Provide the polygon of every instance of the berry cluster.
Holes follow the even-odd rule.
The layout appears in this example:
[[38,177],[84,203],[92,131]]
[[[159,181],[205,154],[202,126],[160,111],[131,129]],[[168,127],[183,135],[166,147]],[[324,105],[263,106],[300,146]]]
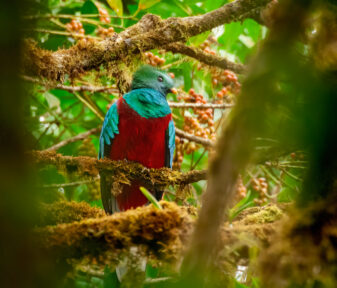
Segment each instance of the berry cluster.
[[[211,140],[215,140],[215,131],[213,117],[213,110],[211,109],[193,108],[193,112],[198,118],[185,116],[184,119],[184,129],[187,133],[191,133],[197,136],[204,138],[210,138]],[[193,88],[189,90],[188,95],[184,97],[180,97],[184,102],[189,103],[197,103],[206,104],[207,102],[201,94],[196,93]]]
[[259,193],[259,198],[254,199],[255,204],[260,205],[267,202],[267,198],[266,196],[268,192],[268,184],[265,178],[263,177],[259,177],[261,178],[254,178],[251,180],[252,186],[253,189]]
[[113,27],[105,28],[99,27],[97,30],[96,34],[101,37],[104,38],[112,36],[115,32]]
[[222,86],[221,90],[219,90],[217,94],[216,93],[218,99],[217,103],[221,103],[224,98],[227,102],[231,100],[230,94],[235,94],[235,95],[240,93],[241,85],[239,82],[237,77],[233,71],[227,70],[222,71],[222,70],[215,68],[211,68],[212,82],[213,86],[217,87],[217,86],[221,85]]
[[211,43],[217,43],[217,40],[213,37],[212,36],[210,37],[202,43],[200,44],[200,48],[206,53],[213,54],[211,55],[216,55],[216,51],[212,50],[211,47]]
[[236,188],[237,194],[240,200],[241,199],[242,199],[246,197],[247,193],[247,189],[243,182],[241,175],[239,175]]
[[223,99],[226,95],[227,97],[228,91],[229,90],[225,87],[224,87],[219,91],[218,91],[216,95],[218,99]]
[[[214,123],[213,118],[213,110],[211,109],[193,108],[193,115],[184,115],[184,123],[183,130],[188,133],[202,138],[214,140],[216,139]],[[180,169],[183,159],[184,153],[190,154],[198,149],[200,147],[196,143],[181,139],[176,136],[176,153],[174,159],[174,169]],[[187,95],[183,96],[179,95],[177,100],[182,100],[186,103],[197,103],[206,104],[207,102],[201,94],[196,93],[194,89],[190,89]]]
[[180,170],[182,162],[183,162],[184,150],[184,140],[176,136],[175,139],[175,144],[176,146],[175,153],[173,161],[173,167],[171,167],[175,170]]
[[111,18],[110,18],[107,10],[101,7],[99,7],[98,10],[100,17],[100,21],[103,23],[109,24],[111,22]]
[[146,58],[145,61],[148,64],[152,66],[160,66],[164,64],[165,63],[165,59],[153,54],[152,52],[145,52],[144,54]]
[[[199,70],[203,69],[207,69],[210,73],[212,77],[212,83],[215,88],[221,85],[222,87],[217,94],[217,99],[214,103],[223,103],[223,100],[226,100],[226,102],[230,102],[232,100],[230,96],[232,94],[239,94],[241,86],[235,73],[229,70],[222,71],[222,69],[215,67],[210,67],[204,64],[200,63],[197,69]],[[217,43],[216,39],[209,38],[200,45],[200,47],[204,52],[212,55],[216,55],[216,51],[211,49],[211,43]]]
[[85,33],[85,29],[84,31],[83,26],[81,22],[77,20],[73,19],[74,20],[70,20],[72,21],[66,24],[66,29],[71,32],[78,34],[84,35]]

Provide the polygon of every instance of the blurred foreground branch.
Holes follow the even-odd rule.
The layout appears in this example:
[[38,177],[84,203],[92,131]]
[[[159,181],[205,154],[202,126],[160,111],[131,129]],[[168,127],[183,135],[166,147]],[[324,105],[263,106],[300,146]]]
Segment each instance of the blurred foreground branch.
[[[35,231],[38,241],[42,248],[54,253],[59,258],[80,258],[89,255],[104,263],[117,261],[117,253],[125,252],[132,246],[141,246],[145,255],[166,261],[177,261],[181,258],[194,225],[194,220],[189,216],[185,207],[178,206],[171,202],[161,201],[163,210],[159,210],[151,205],[104,217],[102,210],[91,207],[87,203],[63,202],[45,205],[40,223],[60,225],[37,228]],[[246,210],[244,215],[237,221],[233,222],[233,228],[222,226],[221,235],[216,247],[220,250],[227,249],[229,254],[236,249],[251,245],[269,245],[269,240],[276,231],[276,224],[283,214],[282,210],[276,206],[271,205],[263,208],[254,208]],[[219,256],[213,261],[221,261],[223,256]],[[110,254],[110,258],[106,258],[106,252]],[[77,222],[68,223],[72,220]]]
[[[251,160],[254,150],[254,143],[253,139],[268,132],[268,125],[266,120],[271,113],[267,107],[277,107],[279,98],[275,96],[275,86],[274,81],[277,75],[275,62],[283,64],[289,55],[289,48],[302,28],[303,14],[301,4],[294,4],[292,0],[291,9],[286,9],[278,16],[269,37],[248,69],[247,77],[242,85],[242,94],[238,100],[229,123],[218,142],[215,156],[209,167],[209,176],[207,188],[190,248],[184,260],[183,267],[183,285],[194,287],[205,287],[205,280],[214,267],[211,260],[216,254],[213,242],[217,239],[231,202],[235,195],[235,188],[239,174]],[[273,54],[270,49],[275,47],[280,54]],[[277,37],[279,41],[276,46],[274,42]]]

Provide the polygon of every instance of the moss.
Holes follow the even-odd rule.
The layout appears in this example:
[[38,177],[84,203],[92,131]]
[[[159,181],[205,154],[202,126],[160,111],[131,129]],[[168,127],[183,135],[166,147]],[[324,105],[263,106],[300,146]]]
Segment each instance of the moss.
[[34,40],[29,39],[24,42],[23,53],[23,67],[26,73],[29,74],[34,75],[56,81],[63,81],[66,74],[72,79],[91,69],[99,67],[105,52],[105,48],[102,41],[99,41],[91,39],[82,39],[75,45],[68,49],[60,49],[54,52],[39,48]]
[[40,226],[53,225],[65,223],[70,223],[83,220],[89,218],[100,218],[106,215],[103,210],[98,208],[92,207],[87,203],[83,202],[82,203],[63,201],[59,201],[61,202],[56,202],[52,204],[41,204],[40,213],[40,217],[38,225]]
[[145,254],[168,261],[175,261],[180,257],[183,250],[183,245],[192,228],[192,221],[186,212],[173,203],[165,202],[161,202],[164,209],[160,210],[156,209],[151,205],[104,217],[93,219],[88,219],[69,224],[62,224],[36,229],[36,236],[39,243],[44,249],[54,252],[57,257],[66,258],[80,258],[86,255],[93,257],[97,257],[100,261],[105,261],[104,253],[107,252],[117,255],[122,252],[126,252],[131,246],[141,246]]
[[337,214],[336,199],[330,199],[312,204],[306,208],[300,208],[294,209],[286,219],[282,223],[280,231],[272,240],[272,245],[262,253],[260,261],[260,271],[265,287],[313,287],[314,283],[320,287],[336,287],[337,281],[337,271],[336,267],[337,259]]
[[252,214],[249,213],[249,209],[247,209],[246,213],[246,217],[245,217],[240,221],[244,224],[247,225],[252,224],[256,224],[271,223],[281,219],[282,215],[283,215],[282,210],[275,205],[267,205],[269,206],[261,207],[256,207],[252,208],[254,209],[258,208],[256,212]]
[[[195,222],[197,210],[190,207],[178,206],[174,203],[162,201],[163,210],[156,209],[151,205],[115,214],[111,216],[105,216],[101,209],[93,208],[84,203],[65,202],[55,203],[51,205],[43,205],[42,221],[43,225],[59,223],[58,225],[38,228],[34,231],[39,246],[61,260],[66,260],[76,264],[100,266],[104,270],[104,264],[108,264],[112,267],[118,265],[119,259],[125,255],[136,257],[129,252],[137,246],[137,257],[145,257],[154,264],[166,267],[174,272],[178,267],[189,241]],[[259,215],[264,219],[263,208],[252,209],[241,219],[233,222],[230,227],[227,223],[222,227],[220,236],[214,244],[215,252],[212,263],[217,279],[229,280],[229,275],[234,275],[237,265],[243,261],[248,262],[252,251],[258,251],[269,246],[279,226],[278,221],[271,222],[279,217],[257,221]],[[245,219],[254,216],[256,224]],[[271,211],[278,210],[272,208]]]
[[108,159],[98,160],[92,157],[79,156],[79,157],[64,156],[53,151],[34,151],[30,153],[33,162],[38,165],[55,165],[58,169],[67,173],[83,176],[97,176],[99,172],[111,177],[111,182],[114,182],[122,184],[130,184],[130,181],[134,179],[141,179],[145,186],[150,190],[154,188],[162,189],[169,185],[184,185],[204,179],[206,179],[206,171],[192,171],[185,173],[174,171],[168,168],[154,169],[148,169],[136,162],[120,161],[112,161]]

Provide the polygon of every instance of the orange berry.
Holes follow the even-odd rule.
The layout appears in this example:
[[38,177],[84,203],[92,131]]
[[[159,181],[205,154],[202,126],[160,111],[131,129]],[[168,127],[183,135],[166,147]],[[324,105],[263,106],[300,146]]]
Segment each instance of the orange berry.
[[195,90],[192,88],[191,88],[188,93],[191,95],[195,95]]
[[226,87],[223,87],[221,90],[225,96],[228,92],[228,91]]
[[218,91],[220,92],[216,92],[218,93],[216,94],[218,98],[221,98],[219,99],[223,98],[224,94],[222,91]]
[[171,72],[167,74],[173,79],[175,78],[175,74]]

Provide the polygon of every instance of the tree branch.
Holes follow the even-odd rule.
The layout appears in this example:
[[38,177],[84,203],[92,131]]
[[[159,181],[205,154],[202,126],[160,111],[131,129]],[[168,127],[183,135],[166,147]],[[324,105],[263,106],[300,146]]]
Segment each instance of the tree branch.
[[33,163],[37,165],[54,165],[59,169],[71,173],[75,173],[84,176],[97,176],[100,171],[112,176],[117,183],[129,184],[132,179],[141,179],[144,183],[145,186],[151,189],[155,187],[165,187],[169,185],[184,185],[202,180],[206,180],[207,175],[207,171],[203,170],[190,171],[185,173],[174,171],[168,168],[154,169],[148,169],[138,163],[125,161],[112,161],[108,159],[97,160],[97,158],[81,156],[78,157],[66,156],[53,152],[43,151],[32,151],[29,154]]
[[42,249],[46,249],[50,252],[54,252],[55,257],[63,259],[70,258],[80,258],[86,255],[95,256],[102,261],[116,260],[116,256],[111,259],[104,257],[104,253],[108,252],[113,254],[126,250],[131,247],[141,245],[148,255],[156,255],[169,261],[178,260],[184,247],[182,243],[187,240],[188,231],[191,231],[192,220],[188,215],[186,211],[173,203],[167,202],[161,202],[163,210],[156,209],[151,205],[134,210],[129,210],[125,212],[99,218],[83,220],[79,222],[39,228],[35,230],[37,240]]
[[234,107],[234,104],[229,104],[223,103],[223,104],[205,103],[207,104],[199,103],[192,103],[174,102],[168,102],[169,106],[172,108],[191,108],[206,109],[210,108],[215,109],[225,109]]
[[66,73],[72,78],[86,71],[97,68],[101,65],[112,61],[123,60],[128,55],[137,54],[143,51],[166,46],[171,43],[180,41],[184,42],[190,37],[197,35],[221,25],[235,21],[242,21],[250,11],[265,7],[271,0],[236,0],[204,15],[181,18],[172,17],[164,20],[157,16],[149,14],[144,16],[139,22],[120,33],[100,41],[91,39],[81,41],[76,45],[68,49],[60,49],[54,52],[37,48],[35,43],[31,41],[26,41],[26,46],[24,52],[23,70],[28,74],[41,76],[55,80],[63,80]]
[[[82,140],[86,138],[91,135],[100,133],[100,128],[94,128],[82,133],[68,139],[62,141],[42,151],[56,151],[62,147],[71,143]],[[216,104],[208,103],[210,104],[188,103],[179,103],[171,102],[168,104],[172,107],[177,108],[216,108],[221,109],[233,107],[228,104]],[[203,138],[187,133],[180,129],[176,127],[176,135],[182,138],[198,143],[207,147],[211,147],[215,145],[211,140]]]
[[174,53],[178,53],[183,54],[196,59],[199,61],[211,66],[215,66],[224,69],[228,69],[237,73],[243,73],[246,71],[246,67],[242,64],[235,63],[230,61],[225,58],[216,55],[212,55],[208,53],[203,52],[202,50],[196,47],[193,47],[187,46],[182,43],[173,43],[166,46],[164,50],[170,51]]
[[[42,248],[54,253],[55,257],[63,259],[72,258],[81,258],[85,256],[95,256],[97,261],[116,262],[116,254],[127,250],[133,246],[141,246],[147,256],[154,256],[158,259],[166,261],[176,261],[181,259],[190,235],[194,228],[195,221],[188,215],[186,207],[178,206],[174,203],[161,201],[163,210],[157,209],[151,205],[140,207],[136,209],[114,214],[110,216],[104,216],[104,212],[85,203],[61,202],[42,206],[42,216],[40,224],[45,225],[57,225],[35,229],[38,243]],[[214,264],[221,261],[227,261],[235,265],[235,259],[227,260],[226,255],[234,251],[240,251],[240,248],[255,245],[268,244],[278,226],[278,222],[283,214],[283,209],[275,205],[271,205],[266,207],[246,209],[240,219],[234,220],[232,227],[222,225],[218,240],[214,242],[218,255],[213,258]],[[105,252],[113,253],[109,258],[105,257]],[[249,239],[248,243],[245,239]]]
[[51,89],[57,89],[64,90],[70,92],[77,92],[88,91],[93,93],[98,92],[115,93],[119,93],[119,90],[115,87],[95,86],[86,86],[88,85],[80,86],[68,86],[60,84],[56,84],[52,85],[51,83],[46,83],[44,82],[40,79],[34,78],[26,75],[22,75],[21,78],[27,81],[38,84],[42,86],[45,86]]
[[82,133],[68,139],[62,141],[44,150],[45,151],[51,151],[55,150],[55,151],[62,147],[66,145],[77,141],[82,140],[93,134],[96,134],[100,132],[100,128],[94,128]]
[[214,147],[215,143],[212,141],[208,139],[203,138],[187,133],[182,130],[178,128],[176,128],[175,131],[176,131],[176,135],[182,138],[195,142],[207,147]]

